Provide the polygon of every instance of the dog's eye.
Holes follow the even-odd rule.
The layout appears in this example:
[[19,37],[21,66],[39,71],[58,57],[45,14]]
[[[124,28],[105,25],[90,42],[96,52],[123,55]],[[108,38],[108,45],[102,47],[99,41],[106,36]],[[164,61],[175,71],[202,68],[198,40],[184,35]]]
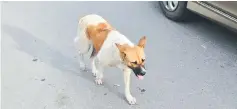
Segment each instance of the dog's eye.
[[126,54],[124,53],[122,53],[125,58],[126,56]]
[[142,59],[142,62],[146,61],[144,60],[146,59]]
[[131,63],[136,64],[137,64],[137,61]]

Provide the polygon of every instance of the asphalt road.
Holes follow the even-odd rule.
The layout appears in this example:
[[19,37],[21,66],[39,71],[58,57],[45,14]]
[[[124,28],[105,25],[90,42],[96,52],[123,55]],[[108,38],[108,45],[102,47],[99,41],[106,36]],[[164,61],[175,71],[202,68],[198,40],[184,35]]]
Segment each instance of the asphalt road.
[[[185,23],[175,23],[165,18],[161,13],[155,2],[3,2],[2,5],[2,96],[2,109],[113,109],[123,109],[127,108],[138,109],[237,109],[237,35],[225,29],[202,18],[198,20]],[[78,19],[83,16],[92,13],[99,14],[109,21],[115,28],[126,35],[132,42],[138,42],[139,38],[146,34],[148,41],[145,51],[147,56],[147,64],[148,72],[143,81],[139,81],[133,74],[131,88],[132,94],[137,98],[137,105],[128,105],[123,96],[124,88],[122,72],[118,69],[112,68],[105,71],[105,81],[103,86],[96,86],[90,72],[81,72],[79,69],[79,64],[76,58],[76,52],[73,45],[73,40],[76,35],[77,23]]]

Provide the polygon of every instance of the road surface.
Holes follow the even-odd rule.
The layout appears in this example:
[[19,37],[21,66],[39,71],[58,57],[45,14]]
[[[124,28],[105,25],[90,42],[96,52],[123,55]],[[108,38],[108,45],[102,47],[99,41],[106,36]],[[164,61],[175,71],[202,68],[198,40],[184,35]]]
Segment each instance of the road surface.
[[[219,26],[201,18],[199,20],[183,23],[175,23],[165,18],[161,13],[156,2],[3,2],[2,5],[2,96],[2,109],[123,109],[127,108],[132,109],[237,109],[237,35]],[[148,40],[147,45],[145,50],[147,58],[147,68],[148,72],[143,81],[139,81],[133,74],[131,88],[132,94],[137,98],[137,105],[129,105],[124,98],[124,85],[122,72],[118,69],[112,68],[105,70],[104,86],[96,86],[90,72],[83,72],[79,70],[79,64],[76,58],[76,52],[73,45],[73,40],[76,35],[77,24],[78,18],[88,14],[99,14],[109,21],[115,28],[124,34],[133,42],[138,42],[139,38],[146,34]]]

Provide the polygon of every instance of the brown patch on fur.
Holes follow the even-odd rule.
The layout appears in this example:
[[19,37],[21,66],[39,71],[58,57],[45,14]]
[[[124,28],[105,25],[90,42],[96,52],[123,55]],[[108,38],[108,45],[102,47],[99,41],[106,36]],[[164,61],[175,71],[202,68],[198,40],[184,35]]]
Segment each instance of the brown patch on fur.
[[105,22],[106,23],[101,23],[97,25],[90,25],[87,27],[87,31],[86,29],[88,39],[92,41],[93,45],[93,46],[95,50],[93,54],[93,56],[96,55],[101,48],[101,47],[103,44],[108,35],[108,33],[112,30],[114,29],[109,24]]
[[119,45],[121,44],[116,44],[116,45],[118,48],[120,52],[121,59],[125,62],[126,65],[131,67],[135,67],[139,65],[144,65],[145,57],[144,49],[146,42],[146,38],[145,36],[141,38],[137,46],[136,44],[134,47],[132,47],[127,44]]

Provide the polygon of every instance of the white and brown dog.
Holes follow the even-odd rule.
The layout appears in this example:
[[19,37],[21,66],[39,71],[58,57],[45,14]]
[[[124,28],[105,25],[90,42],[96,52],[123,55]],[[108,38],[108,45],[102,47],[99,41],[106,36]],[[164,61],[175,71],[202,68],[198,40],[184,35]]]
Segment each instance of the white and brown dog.
[[102,84],[103,72],[105,67],[116,67],[122,69],[124,74],[125,90],[125,96],[129,103],[130,104],[136,104],[136,99],[131,95],[130,90],[130,75],[132,70],[138,79],[143,79],[143,76],[147,73],[144,66],[145,62],[145,56],[144,49],[146,42],[146,36],[142,37],[137,45],[133,43],[125,36],[113,28],[105,19],[98,15],[94,14],[90,14],[83,17],[79,19],[77,36],[74,41],[77,51],[79,54],[80,67],[85,70],[86,66],[84,63],[84,54],[88,53],[91,45],[93,49],[91,56],[91,62],[92,72],[95,77],[95,82],[98,84]]

